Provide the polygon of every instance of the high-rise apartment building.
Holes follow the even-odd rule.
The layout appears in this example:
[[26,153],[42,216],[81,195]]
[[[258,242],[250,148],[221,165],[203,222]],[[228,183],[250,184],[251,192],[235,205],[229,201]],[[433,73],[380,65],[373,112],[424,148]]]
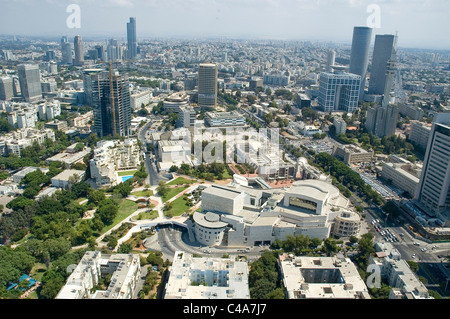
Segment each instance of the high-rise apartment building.
[[0,77],[0,101],[7,101],[14,97],[13,81],[12,77],[7,76],[5,77]]
[[79,66],[83,65],[84,63],[84,47],[81,36],[79,35],[78,35],[74,37],[74,46],[75,58],[73,62],[74,65]]
[[353,112],[357,110],[361,78],[359,75],[341,72],[337,73],[332,73],[322,72],[319,77],[319,105],[322,111],[327,112],[342,110],[349,112]]
[[128,58],[132,59],[136,57],[137,53],[137,49],[136,28],[136,18],[134,17],[130,17],[130,21],[127,24],[127,42]]
[[417,201],[430,213],[437,214],[442,214],[446,219],[450,218],[450,113],[440,113],[435,115],[429,138],[419,185],[417,189],[416,196]]
[[369,58],[369,52],[371,40],[372,33],[372,29],[368,27],[355,26],[353,31],[353,35],[350,60],[349,72],[361,76],[361,80],[359,100],[363,99],[364,92],[366,80],[366,75],[368,66]]
[[131,114],[130,95],[128,77],[121,75],[116,71],[112,71],[111,78],[108,71],[101,71],[97,70],[87,70],[84,75],[86,99],[93,108],[94,122],[93,130],[97,135],[101,137],[109,135],[116,136],[126,136],[130,135],[131,127]]
[[21,92],[21,93],[26,102],[34,102],[42,98],[42,93],[41,89],[40,76],[39,66],[30,64],[22,64],[17,67],[19,79]]
[[73,59],[72,54],[72,46],[70,42],[68,40],[67,36],[63,36],[61,39],[61,43],[62,63],[65,64],[72,64]]
[[372,59],[368,92],[370,94],[384,94],[385,90],[387,75],[388,68],[388,64],[393,54],[395,53],[397,45],[397,36],[388,34],[383,35],[376,35],[375,40],[374,49]]
[[216,64],[212,63],[203,63],[199,65],[198,76],[198,105],[202,108],[214,108],[217,103],[217,92],[218,68]]

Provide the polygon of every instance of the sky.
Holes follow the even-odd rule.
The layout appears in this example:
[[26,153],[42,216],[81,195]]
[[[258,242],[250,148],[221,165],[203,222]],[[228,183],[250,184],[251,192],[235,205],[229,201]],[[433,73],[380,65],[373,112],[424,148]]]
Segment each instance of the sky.
[[[433,49],[450,49],[450,20],[448,15],[450,11],[450,0],[445,0],[0,0],[0,34],[6,34],[59,37],[65,35],[71,37],[78,34],[86,38],[93,36],[122,39],[126,39],[126,24],[131,16],[137,19],[137,39],[169,37],[192,38],[223,37],[234,38],[327,41],[339,43],[351,43],[354,26],[373,26],[373,34],[398,34],[398,46],[403,47]],[[71,3],[79,7],[79,19],[70,21],[79,21],[79,28],[70,28],[66,20],[75,16],[73,11],[66,11]]]

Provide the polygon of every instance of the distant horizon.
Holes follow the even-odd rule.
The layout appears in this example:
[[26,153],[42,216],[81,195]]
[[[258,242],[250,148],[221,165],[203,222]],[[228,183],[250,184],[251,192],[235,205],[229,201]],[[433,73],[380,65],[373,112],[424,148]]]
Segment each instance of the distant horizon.
[[[85,0],[0,0],[2,8],[0,15],[0,29],[2,33],[19,36],[54,37],[65,35],[69,37],[79,34],[85,38],[96,37],[126,39],[126,25],[130,17],[135,17],[137,22],[137,40],[148,38],[158,39],[171,38],[203,39],[218,38],[257,40],[329,42],[338,43],[351,43],[354,26],[373,26],[372,45],[376,34],[398,34],[398,47],[437,50],[450,50],[450,43],[447,32],[450,28],[450,20],[447,15],[450,10],[450,1],[444,0],[259,0],[105,0],[99,1]],[[79,25],[69,25],[75,21]]]
[[[264,37],[262,36],[229,36],[217,35],[205,36],[171,35],[162,36],[151,35],[147,36],[138,36],[137,39],[138,44],[143,41],[150,40],[194,40],[198,41],[219,40],[223,39],[227,40],[248,41],[263,41],[286,42],[306,42],[335,45],[345,45],[350,47],[352,43],[351,38],[349,41],[345,40],[341,41],[323,39],[305,38],[292,38],[288,39]],[[81,34],[69,35],[65,34],[57,35],[35,35],[13,34],[0,34],[0,39],[6,37],[15,37],[33,40],[52,41],[59,42],[62,36],[67,36],[70,42],[72,42],[74,35],[81,35],[83,42],[95,42],[106,41],[112,38],[116,39],[121,42],[126,42],[126,36],[115,34],[104,35],[98,34],[89,34],[85,35]],[[450,53],[450,46],[447,48],[425,47],[399,45],[398,49],[422,50],[427,51],[441,51]],[[373,48],[373,40],[370,47]]]

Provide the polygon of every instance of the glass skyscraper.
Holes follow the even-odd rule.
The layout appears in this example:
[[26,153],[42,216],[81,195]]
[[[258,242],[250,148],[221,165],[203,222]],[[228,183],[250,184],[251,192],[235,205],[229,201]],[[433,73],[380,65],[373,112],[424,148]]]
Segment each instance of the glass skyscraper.
[[325,112],[329,112],[341,110],[348,112],[353,112],[357,110],[360,89],[361,77],[355,74],[342,72],[334,73],[322,72],[319,77],[319,95],[318,99],[321,110]]
[[429,138],[420,180],[415,197],[418,201],[427,212],[431,212],[435,214],[444,214],[446,219],[450,217],[450,113],[438,113],[435,116]]
[[366,77],[369,59],[369,53],[372,33],[372,29],[368,27],[355,26],[353,32],[352,44],[351,51],[350,61],[349,72],[361,76],[361,81],[359,99],[362,100],[364,92],[366,80]]
[[202,108],[214,108],[217,103],[217,92],[218,70],[218,66],[213,63],[203,63],[199,65],[198,76],[198,105]]
[[21,92],[22,96],[26,102],[34,102],[42,98],[42,92],[41,87],[39,66],[30,64],[20,64],[17,69],[18,73]]
[[128,57],[131,59],[137,56],[137,49],[136,28],[136,18],[132,17],[130,17],[130,22],[127,23],[127,43]]
[[376,35],[372,60],[371,66],[369,86],[368,91],[369,94],[377,94],[381,95],[384,94],[386,83],[387,74],[388,66],[388,62],[391,58],[396,49],[397,45],[397,36],[388,34],[383,35]]

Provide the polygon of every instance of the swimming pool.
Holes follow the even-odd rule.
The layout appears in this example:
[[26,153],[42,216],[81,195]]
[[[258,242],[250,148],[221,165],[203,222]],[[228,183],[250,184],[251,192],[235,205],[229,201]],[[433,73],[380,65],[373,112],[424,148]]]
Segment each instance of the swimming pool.
[[130,176],[122,176],[122,182],[124,182],[129,179],[133,178],[133,175],[128,175]]

